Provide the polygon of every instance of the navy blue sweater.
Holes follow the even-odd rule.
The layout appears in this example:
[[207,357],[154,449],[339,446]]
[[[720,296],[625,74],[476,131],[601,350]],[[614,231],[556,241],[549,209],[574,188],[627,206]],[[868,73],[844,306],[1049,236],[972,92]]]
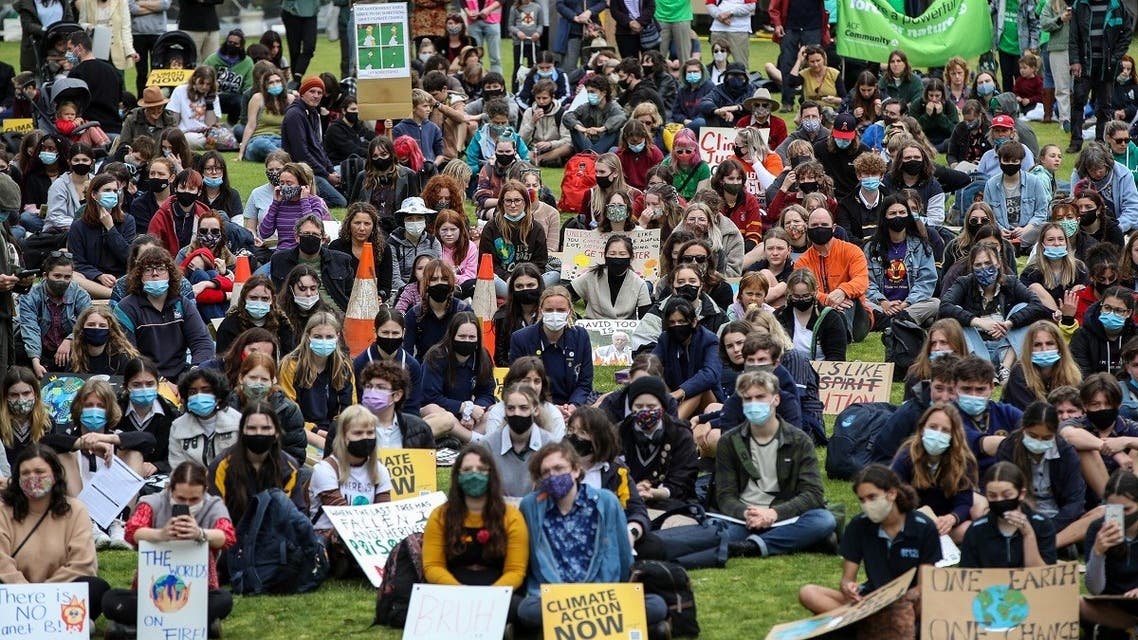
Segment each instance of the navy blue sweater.
[[[400,411],[419,416],[422,400],[423,369],[419,361],[402,348],[393,353],[392,361],[399,364],[406,370],[409,376],[411,386],[403,401]],[[368,364],[374,361],[380,361],[384,359],[374,343],[354,359],[353,366],[357,388],[357,397],[362,397],[363,386],[367,382],[361,379],[361,373]]]
[[[686,398],[691,398],[709,390],[713,392],[719,401],[723,401],[720,381],[722,374],[722,367],[719,357],[719,344],[715,334],[703,326],[697,326],[687,345],[676,343],[667,330],[662,331],[652,353],[663,362],[664,379],[670,390],[683,389]],[[801,424],[798,420],[795,425]]]
[[466,303],[453,298],[442,318],[437,317],[429,307],[421,320],[420,316],[424,305],[429,305],[429,302],[422,302],[412,307],[405,315],[406,324],[403,347],[405,351],[422,361],[426,353],[432,346],[443,342],[451,321],[455,314],[461,311],[470,311],[470,306]]
[[541,324],[534,324],[514,332],[510,338],[509,358],[511,362],[523,356],[536,355],[542,359],[549,381],[553,404],[565,404],[584,405],[589,403],[593,390],[593,367],[591,342],[587,330],[577,326],[566,327],[557,343],[550,343]]
[[[447,380],[446,365],[447,351],[443,349],[438,352],[439,358],[425,360],[423,367],[423,392],[422,397],[442,407],[457,417],[461,417],[461,404],[466,401],[473,401],[475,405],[487,408],[495,403],[494,390],[495,383],[492,376],[479,377],[478,358],[470,357],[465,363],[459,363],[453,385]],[[479,358],[490,358],[484,349]]]
[[81,219],[77,219],[71,226],[68,233],[67,247],[75,259],[75,268],[89,280],[94,280],[104,273],[119,277],[126,274],[126,261],[130,246],[136,234],[135,219],[129,215],[124,215],[122,222],[107,230],[101,225],[93,228]]

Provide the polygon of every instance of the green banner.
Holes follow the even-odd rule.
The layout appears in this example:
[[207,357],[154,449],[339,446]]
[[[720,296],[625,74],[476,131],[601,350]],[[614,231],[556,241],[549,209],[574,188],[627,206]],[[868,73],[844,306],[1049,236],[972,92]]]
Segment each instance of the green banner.
[[901,49],[905,51],[911,65],[918,67],[942,66],[950,58],[957,55],[968,58],[991,50],[992,25],[987,0],[934,0],[921,16],[914,18],[894,10],[887,0],[840,0],[836,41],[838,53],[845,57],[876,62],[886,63],[892,50]]

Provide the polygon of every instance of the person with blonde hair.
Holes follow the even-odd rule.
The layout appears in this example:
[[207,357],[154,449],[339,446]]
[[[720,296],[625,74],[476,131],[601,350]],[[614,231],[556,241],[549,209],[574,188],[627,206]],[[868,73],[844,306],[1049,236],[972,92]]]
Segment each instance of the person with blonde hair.
[[341,344],[342,326],[336,314],[322,310],[311,317],[300,336],[297,348],[282,358],[279,373],[279,384],[287,397],[298,404],[304,417],[310,443],[327,450],[331,449],[335,439],[335,417],[345,408],[354,403],[355,391],[352,364]]
[[1028,328],[1023,338],[1022,357],[1012,366],[1008,381],[1003,390],[1002,401],[1023,410],[1033,402],[1046,400],[1049,393],[1058,387],[1067,385],[1077,387],[1083,382],[1083,375],[1073,357],[1061,327],[1049,320],[1038,320]]

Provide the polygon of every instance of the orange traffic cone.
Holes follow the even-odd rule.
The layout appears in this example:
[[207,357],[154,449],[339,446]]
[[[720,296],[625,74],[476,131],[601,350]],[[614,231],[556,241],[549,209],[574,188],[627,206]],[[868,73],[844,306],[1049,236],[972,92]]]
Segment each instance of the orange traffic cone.
[[236,263],[234,269],[234,282],[232,291],[230,295],[230,307],[234,306],[239,299],[244,284],[249,278],[251,274],[249,256],[241,255],[236,257]]
[[374,335],[374,320],[380,305],[377,288],[372,246],[369,242],[364,244],[360,257],[360,261],[350,297],[345,311],[344,324],[344,339],[353,358],[368,348],[373,341]]
[[492,321],[497,305],[494,283],[494,274],[492,256],[488,254],[482,254],[472,301],[474,314],[480,319],[482,325],[483,345],[490,354],[494,354],[496,338]]

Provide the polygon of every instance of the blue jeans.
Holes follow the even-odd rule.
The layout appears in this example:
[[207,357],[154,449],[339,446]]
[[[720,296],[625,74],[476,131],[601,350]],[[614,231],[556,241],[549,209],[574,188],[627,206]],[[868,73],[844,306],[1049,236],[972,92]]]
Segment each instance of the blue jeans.
[[[527,595],[518,606],[518,620],[520,625],[527,630],[542,629],[542,612],[540,596]],[[650,626],[657,624],[666,618],[668,610],[665,601],[658,595],[645,593],[646,622]]]
[[[542,276],[543,285],[546,288],[560,284],[560,271],[547,271]],[[496,296],[503,299],[507,296],[508,290],[508,283],[496,275],[494,278]]]
[[46,221],[38,215],[38,212],[32,213],[24,211],[19,214],[19,226],[25,230],[27,235],[32,235],[42,231]]
[[320,176],[316,176],[316,181],[318,189],[318,195],[325,200],[328,208],[347,207],[347,202],[345,196],[338,191],[326,178]]
[[[692,130],[697,135],[702,127],[706,126],[706,119],[701,116],[697,116],[694,118],[692,118],[690,122],[684,127]],[[663,150],[663,147],[660,148]]]
[[467,26],[468,34],[489,54],[491,71],[501,73],[502,69],[500,52],[501,24],[489,24],[484,20],[478,20]]
[[252,138],[247,145],[245,151],[244,160],[260,163],[264,161],[268,154],[281,148],[281,137],[278,135],[259,135]]
[[[1012,349],[1018,361],[1022,350],[1023,342],[1028,327],[1023,327],[1010,329],[1004,338],[997,340],[985,340],[974,327],[964,327],[964,336],[970,352],[978,354],[988,354],[989,359],[998,370],[1002,363],[1004,354],[1008,348]],[[1026,303],[1020,303],[1012,307],[1005,315],[1009,316],[1026,307]]]
[[600,154],[608,153],[617,143],[618,133],[607,133],[595,138],[590,138],[575,130],[571,132],[571,138],[575,148],[581,151],[590,150]]
[[760,548],[763,556],[787,554],[804,550],[826,539],[836,528],[836,520],[830,511],[822,508],[816,508],[801,514],[795,523],[771,528],[758,532],[753,531],[742,525],[730,523],[726,532],[729,542],[737,542],[747,539],[754,541]]

